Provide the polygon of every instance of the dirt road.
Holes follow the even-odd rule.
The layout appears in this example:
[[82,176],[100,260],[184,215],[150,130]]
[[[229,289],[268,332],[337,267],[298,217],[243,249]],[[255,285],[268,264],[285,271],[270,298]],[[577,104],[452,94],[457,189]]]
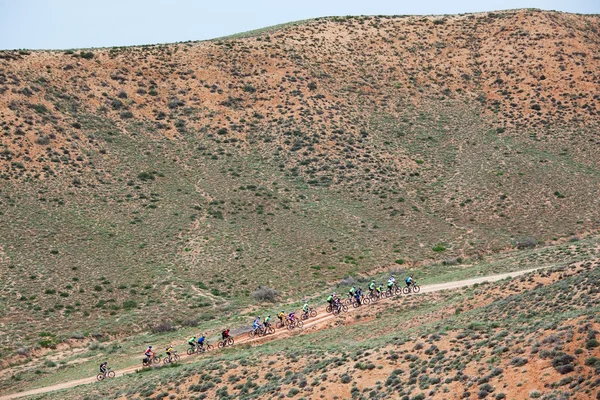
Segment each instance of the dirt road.
[[[461,288],[484,282],[494,282],[502,280],[508,277],[516,277],[536,270],[541,268],[535,268],[526,270],[475,278],[464,280],[431,285],[421,287],[420,293],[427,293]],[[31,390],[2,396],[0,400],[5,400],[14,399],[27,396],[32,396],[91,383],[97,382],[96,376],[70,381],[54,385]],[[290,336],[296,331],[278,330],[273,334],[259,338],[249,338],[248,335],[242,335],[235,338],[235,344],[246,344],[250,343],[258,345],[261,343],[272,340],[281,336]],[[319,315],[304,322],[303,332],[310,328],[324,325],[328,322],[333,320],[337,317],[325,311],[325,306],[317,310]],[[135,366],[116,371],[116,377],[135,372],[141,366]],[[195,355],[189,356],[183,353],[181,356],[183,363],[188,359],[198,359]],[[377,304],[384,303],[389,299],[380,300]],[[350,308],[348,312],[352,312],[359,309]]]

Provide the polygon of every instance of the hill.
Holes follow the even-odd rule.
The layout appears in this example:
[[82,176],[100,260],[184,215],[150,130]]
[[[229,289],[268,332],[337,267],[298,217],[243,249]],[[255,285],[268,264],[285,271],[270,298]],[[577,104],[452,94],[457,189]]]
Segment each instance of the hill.
[[205,42],[75,51],[17,51],[0,53],[0,179],[0,265],[2,302],[0,340],[5,354],[39,343],[39,331],[56,338],[141,332],[164,321],[182,325],[232,314],[252,303],[251,294],[261,285],[277,288],[286,300],[321,292],[344,277],[394,267],[422,271],[439,262],[472,264],[511,247],[529,248],[542,243],[563,243],[575,235],[584,236],[598,232],[598,112],[600,105],[600,50],[599,17],[530,10],[438,17],[356,17],[319,19],[256,34]]

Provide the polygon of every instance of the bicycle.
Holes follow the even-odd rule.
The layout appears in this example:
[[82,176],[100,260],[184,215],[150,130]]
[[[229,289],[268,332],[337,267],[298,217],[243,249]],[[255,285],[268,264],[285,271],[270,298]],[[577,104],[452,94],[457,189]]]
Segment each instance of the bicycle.
[[272,334],[276,331],[275,330],[272,325],[269,324],[268,326],[263,326],[261,330],[258,333],[259,336],[265,336],[268,334]]
[[289,321],[288,325],[287,326],[288,330],[292,330],[296,328],[302,328],[303,326],[303,322],[299,319],[295,318],[293,321]]
[[155,364],[161,363],[160,362],[161,358],[153,353],[151,357],[147,358],[149,360],[147,361],[143,360],[143,366],[149,366],[154,363]]
[[284,320],[279,320],[276,324],[276,328],[279,329],[286,327],[288,326],[289,320],[288,316],[286,316],[282,319]]
[[187,353],[188,355],[197,354],[213,350],[214,346],[205,341],[203,345],[200,345],[196,344],[194,348],[188,348]]
[[411,289],[413,293],[419,293],[420,291],[420,287],[414,282],[410,284],[410,285],[403,288],[403,293],[405,294],[409,294],[411,291]]
[[230,337],[228,337],[218,342],[218,348],[223,348],[227,346],[233,346],[234,344],[234,339]]
[[362,305],[366,305],[370,304],[370,300],[371,301],[369,297],[363,295],[363,296],[360,297],[360,305],[356,298],[352,304],[354,308],[356,308]]
[[248,332],[249,337],[252,338],[257,335],[262,336],[260,335],[261,331],[265,328],[264,327],[261,323],[257,328],[254,328]]
[[306,320],[311,317],[313,317],[313,318],[317,316],[317,312],[315,309],[311,308],[309,308],[308,311],[304,312],[304,311],[302,312],[301,317],[302,320]]
[[115,376],[115,372],[109,369],[104,373],[99,373],[97,376],[97,380],[100,381],[107,378],[114,378]]
[[347,312],[348,311],[348,307],[346,304],[342,304],[338,303],[335,308],[332,309],[333,316],[334,315],[339,315],[343,310],[343,312]]
[[173,351],[173,354],[170,356],[164,358],[163,362],[165,365],[169,364],[173,362],[177,362],[180,360],[180,356],[177,353],[177,351]]
[[333,312],[334,307],[337,307],[342,304],[342,301],[338,298],[336,298],[331,304],[330,302],[326,308],[326,312],[331,313]]

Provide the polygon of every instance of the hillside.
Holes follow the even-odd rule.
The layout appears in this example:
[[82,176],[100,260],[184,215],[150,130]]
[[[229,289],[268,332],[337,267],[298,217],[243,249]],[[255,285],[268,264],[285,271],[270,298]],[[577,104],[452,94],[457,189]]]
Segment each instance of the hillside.
[[600,17],[529,10],[440,17],[358,17],[318,19],[262,32],[205,42],[75,51],[17,51],[0,53],[0,268],[1,280],[0,341],[3,353],[12,354],[21,347],[38,346],[40,330],[58,338],[142,332],[161,322],[193,323],[235,313],[253,301],[251,294],[260,284],[278,289],[286,300],[321,292],[347,275],[366,274],[376,268],[421,268],[444,261],[470,265],[512,247],[529,248],[542,243],[563,243],[575,235],[585,237],[597,233],[600,173],[597,154],[600,101]]
[[[306,329],[249,342],[241,335],[236,337],[236,347],[202,356],[189,356],[173,368],[163,367],[141,370],[119,378],[43,395],[35,398],[88,399],[188,399],[251,399],[255,398],[356,399],[375,399],[396,398],[406,400],[442,399],[600,399],[597,376],[600,371],[600,347],[598,343],[599,271],[598,259],[540,271],[494,283],[484,283],[453,291],[425,292],[418,295],[397,297],[351,311],[343,316],[311,326],[309,319]],[[106,351],[118,345],[110,342],[80,351],[63,351],[48,358],[38,371],[50,378],[63,376],[70,370],[93,369],[93,360],[107,359]],[[123,352],[109,356],[113,364],[126,356],[131,344],[121,342]],[[172,343],[173,337],[166,336],[153,338],[163,343]],[[14,385],[28,385],[19,379]]]

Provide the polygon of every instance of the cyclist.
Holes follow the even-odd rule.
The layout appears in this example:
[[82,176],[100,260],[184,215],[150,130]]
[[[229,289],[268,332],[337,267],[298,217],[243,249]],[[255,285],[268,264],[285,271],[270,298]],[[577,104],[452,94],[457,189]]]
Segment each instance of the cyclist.
[[197,345],[199,348],[203,348],[206,336],[206,333],[203,333],[201,337],[197,339]]
[[349,291],[349,296],[350,298],[354,297],[355,291],[356,291],[356,287],[354,285]]
[[327,299],[327,301],[333,308],[334,299],[334,295],[332,294],[333,295],[329,295]]
[[265,327],[269,327],[271,325],[270,320],[271,320],[271,316],[269,315],[264,319],[264,323]]
[[105,377],[108,370],[107,363],[106,361],[100,365],[100,374],[101,372]]
[[295,322],[295,311],[291,311],[293,312],[290,312],[288,316],[289,320],[291,323]]
[[369,285],[369,289],[372,294],[376,288],[376,284],[374,280],[373,279]]
[[383,286],[381,283],[377,286],[376,290],[379,297],[382,294]]
[[413,284],[414,284],[412,276],[408,276],[405,280],[405,282],[407,286],[408,287],[409,287]]
[[308,318],[309,314],[310,308],[307,301],[306,300],[302,308],[303,314],[306,317],[304,318]]
[[253,330],[255,331],[259,329],[261,324],[260,323],[261,316],[257,316],[254,321],[253,324]]
[[278,314],[278,317],[280,321],[281,325],[284,325],[284,319],[286,315],[284,310],[280,310],[282,311]]
[[144,364],[149,364],[151,361],[154,354],[154,353],[152,350],[152,346],[150,345],[146,350],[144,354],[145,354],[145,358],[143,361]]
[[224,340],[230,337],[230,329],[229,328],[225,329],[222,333],[222,340]]
[[363,289],[359,288],[355,291],[354,296],[354,297],[357,303],[360,305],[362,304],[361,302],[362,290]]
[[191,336],[193,337],[189,338],[188,343],[192,349],[193,350],[195,350],[196,342],[196,336]]
[[166,348],[165,352],[166,350],[167,357],[168,357],[170,361],[171,359],[171,358],[173,351],[172,345],[170,345]]

